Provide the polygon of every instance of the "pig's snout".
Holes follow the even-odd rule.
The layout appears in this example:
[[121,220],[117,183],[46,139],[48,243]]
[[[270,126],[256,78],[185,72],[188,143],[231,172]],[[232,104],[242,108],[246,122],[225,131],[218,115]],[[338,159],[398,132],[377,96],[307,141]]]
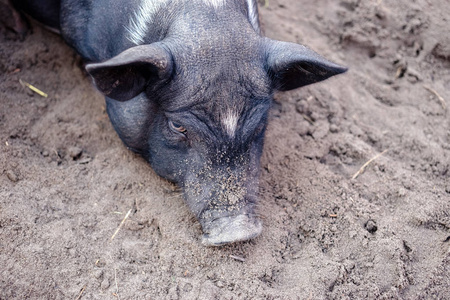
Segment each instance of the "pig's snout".
[[203,246],[220,246],[226,244],[248,240],[256,237],[262,232],[262,224],[255,212],[257,205],[257,195],[258,183],[256,171],[257,163],[250,164],[251,159],[243,155],[234,156],[230,158],[219,151],[221,155],[214,160],[209,161],[194,172],[190,172],[184,183],[185,199],[201,225],[203,232],[201,239]]
[[260,220],[253,216],[245,214],[221,217],[210,221],[201,221],[203,229],[202,244],[206,246],[219,246],[230,243],[248,240],[256,237],[262,232],[262,224]]

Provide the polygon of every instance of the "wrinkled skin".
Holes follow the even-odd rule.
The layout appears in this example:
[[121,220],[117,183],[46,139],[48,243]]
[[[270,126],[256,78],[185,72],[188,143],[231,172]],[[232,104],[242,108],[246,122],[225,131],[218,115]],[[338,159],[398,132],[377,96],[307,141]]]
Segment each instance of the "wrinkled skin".
[[[198,32],[208,32],[205,36],[199,34],[191,41],[166,39],[163,44],[173,56],[176,69],[169,82],[159,89],[152,89],[139,97],[123,102],[107,99],[107,109],[116,130],[127,145],[147,158],[155,171],[161,176],[179,184],[183,189],[187,203],[200,222],[204,231],[203,244],[214,245],[252,238],[259,234],[262,227],[254,212],[258,182],[259,162],[263,145],[263,140],[272,93],[271,83],[264,67],[263,54],[259,44],[261,40],[249,24],[244,32],[236,36],[230,29],[212,34],[205,29]],[[223,122],[230,114],[238,116],[237,126],[233,134],[229,134]],[[213,53],[196,53],[196,46],[202,40],[213,45]],[[182,125],[186,130],[185,134],[170,129],[169,121]],[[205,25],[201,23],[191,25],[197,28]],[[131,110],[136,110],[129,116],[123,114]],[[138,116],[139,112],[152,112]],[[142,124],[142,128],[138,129],[137,123]],[[156,100],[149,103],[148,98]]]
[[[244,1],[230,1],[226,7],[216,8],[199,4],[199,0],[177,5],[169,1],[162,13],[155,18],[142,46],[131,45],[130,41],[116,32],[124,34],[123,27],[114,23],[105,30],[101,25],[105,18],[93,3],[89,10],[73,1],[62,1],[61,30],[65,39],[86,59],[95,63],[86,66],[97,87],[106,97],[107,111],[113,125],[121,139],[129,148],[145,157],[157,173],[183,188],[185,200],[201,224],[204,232],[202,242],[206,245],[219,245],[253,238],[260,234],[262,226],[255,213],[257,198],[259,170],[265,130],[273,93],[277,90],[288,90],[319,81],[345,71],[345,69],[326,60],[307,48],[299,45],[274,41],[261,36],[257,22],[250,22]],[[115,39],[98,37],[115,31]],[[126,22],[121,14],[117,23]],[[97,21],[80,22],[80,15],[85,20]]]

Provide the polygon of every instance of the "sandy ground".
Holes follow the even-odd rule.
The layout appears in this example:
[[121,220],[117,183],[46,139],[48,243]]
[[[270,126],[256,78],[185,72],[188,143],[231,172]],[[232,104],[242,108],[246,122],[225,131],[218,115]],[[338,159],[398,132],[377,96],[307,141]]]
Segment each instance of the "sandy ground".
[[[189,211],[175,186],[158,177],[144,161],[124,147],[109,122],[101,95],[95,91],[82,69],[80,59],[56,35],[36,26],[23,42],[3,24],[0,29],[0,299],[450,299],[450,34],[450,7],[447,0],[313,0],[270,0],[268,7],[259,7],[267,36],[277,39],[304,43],[330,59],[350,67],[349,73],[318,84],[276,96],[263,155],[259,210],[264,222],[263,234],[255,240],[217,248],[205,248],[200,243],[201,228]],[[50,95],[44,99],[20,84],[19,79],[31,83]],[[112,236],[129,210],[131,214],[112,241]],[[364,164],[376,157],[356,178],[352,178]]]

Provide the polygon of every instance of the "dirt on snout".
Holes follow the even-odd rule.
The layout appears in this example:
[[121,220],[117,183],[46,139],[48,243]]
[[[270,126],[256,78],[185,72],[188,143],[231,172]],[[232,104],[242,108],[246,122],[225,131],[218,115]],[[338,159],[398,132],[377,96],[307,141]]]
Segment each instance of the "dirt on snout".
[[[269,0],[259,6],[266,35],[275,39],[303,43],[330,59],[351,68],[346,74],[292,92],[277,94],[270,120],[262,162],[259,213],[264,223],[262,235],[254,240],[217,248],[203,247],[200,242],[201,228],[185,204],[178,189],[155,174],[145,161],[125,148],[114,131],[105,112],[104,100],[82,70],[79,58],[58,36],[35,25],[24,40],[7,28],[8,22],[0,22],[0,299],[450,299],[450,6],[447,0]],[[23,81],[48,94],[46,98],[34,92]]]

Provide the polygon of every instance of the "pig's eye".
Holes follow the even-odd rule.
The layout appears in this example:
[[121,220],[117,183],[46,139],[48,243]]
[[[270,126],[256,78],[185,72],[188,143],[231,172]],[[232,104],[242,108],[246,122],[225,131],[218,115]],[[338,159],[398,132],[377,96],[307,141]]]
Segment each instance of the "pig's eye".
[[186,128],[181,125],[174,123],[171,121],[169,121],[169,124],[170,128],[176,132],[177,132],[181,133],[186,134]]

